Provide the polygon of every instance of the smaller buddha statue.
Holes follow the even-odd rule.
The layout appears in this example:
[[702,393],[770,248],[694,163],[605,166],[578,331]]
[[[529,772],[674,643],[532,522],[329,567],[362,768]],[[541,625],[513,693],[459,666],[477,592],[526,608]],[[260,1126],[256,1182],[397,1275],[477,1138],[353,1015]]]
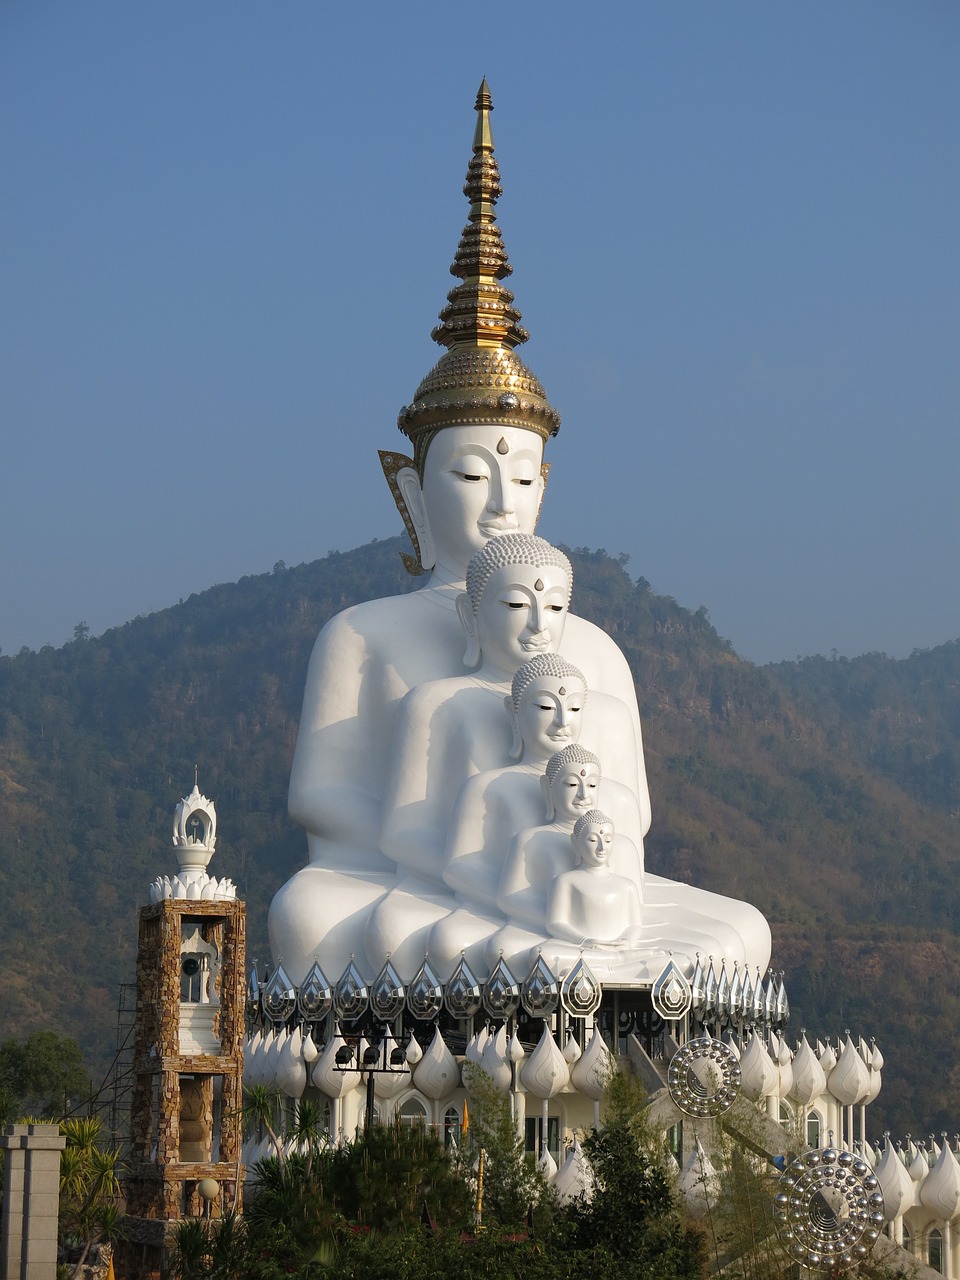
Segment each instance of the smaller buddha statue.
[[442,881],[445,848],[454,805],[464,783],[476,774],[509,763],[512,731],[504,709],[515,673],[530,656],[555,652],[560,642],[573,584],[572,569],[566,555],[533,534],[502,534],[475,552],[468,563],[465,591],[457,597],[457,610],[466,637],[465,666],[477,666],[473,674],[427,682],[408,693],[400,706],[384,798],[381,850],[398,865],[399,880],[372,910],[365,932],[365,948],[371,964],[379,966],[388,953],[400,964],[418,953],[422,956],[430,926],[457,908],[457,902]]
[[[595,810],[602,780],[600,759],[578,744],[570,744],[550,758],[541,780],[546,817],[539,825],[520,830],[513,839],[503,866],[496,894],[497,906],[510,922],[543,937],[547,930],[547,903],[551,886],[558,875],[573,868],[574,863],[570,840],[575,824],[585,813]],[[612,855],[618,873],[631,880],[639,898],[642,892],[642,865],[639,850],[627,837],[618,834]],[[509,927],[496,941],[497,948],[511,953],[520,944],[532,945],[530,937],[514,938],[515,929]],[[620,796],[616,786],[603,782],[603,786],[627,808],[637,801],[628,795]]]
[[503,710],[516,671],[532,656],[558,650],[573,586],[573,571],[565,554],[532,534],[505,534],[491,540],[470,556],[465,589],[457,598],[456,607],[466,637],[465,666],[477,668],[471,674],[427,682],[410,691],[402,701],[391,754],[392,764],[385,789],[380,847],[397,865],[440,882],[450,816],[463,784],[476,773],[508,763],[511,746],[510,723]]
[[610,865],[614,836],[613,821],[605,814],[595,808],[581,816],[574,826],[571,841],[577,864],[573,869],[562,872],[553,880],[546,907],[547,927],[553,938],[568,940],[585,947],[627,947],[640,939],[642,930],[642,906],[636,882],[614,872]]
[[535,655],[517,670],[504,703],[514,733],[509,755],[517,762],[475,775],[464,784],[456,801],[445,851],[443,878],[462,900],[496,910],[497,889],[505,852],[517,831],[542,822],[544,803],[540,782],[547,763],[560,747],[578,740],[587,698],[586,680],[578,668],[555,653]]

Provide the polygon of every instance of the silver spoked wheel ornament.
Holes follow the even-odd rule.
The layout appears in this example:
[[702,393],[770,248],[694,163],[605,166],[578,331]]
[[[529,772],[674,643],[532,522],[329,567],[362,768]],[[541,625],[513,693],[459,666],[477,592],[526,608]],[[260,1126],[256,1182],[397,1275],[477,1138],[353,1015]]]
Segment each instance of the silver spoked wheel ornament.
[[792,1258],[808,1268],[836,1273],[854,1266],[869,1254],[883,1226],[883,1196],[876,1178],[864,1161],[849,1152],[827,1149],[809,1151],[798,1157],[787,1167],[779,1180],[779,1190],[774,1202],[774,1216],[779,1239]]
[[680,1110],[693,1117],[717,1116],[726,1111],[738,1097],[741,1085],[741,1068],[735,1053],[727,1044],[709,1037],[701,1037],[692,1040],[680,1048],[671,1060],[668,1070],[668,1086],[672,1099]]

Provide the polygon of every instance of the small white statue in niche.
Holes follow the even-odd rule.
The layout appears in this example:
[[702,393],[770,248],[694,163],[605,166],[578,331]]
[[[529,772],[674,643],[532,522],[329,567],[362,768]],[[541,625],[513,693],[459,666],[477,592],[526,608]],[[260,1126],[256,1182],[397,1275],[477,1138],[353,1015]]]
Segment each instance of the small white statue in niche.
[[633,880],[615,873],[609,865],[615,831],[612,820],[599,810],[591,810],[579,818],[570,838],[578,864],[573,869],[562,872],[553,881],[546,907],[547,925],[552,937],[571,941],[586,947],[627,947],[640,939],[642,931],[642,905],[637,886]]

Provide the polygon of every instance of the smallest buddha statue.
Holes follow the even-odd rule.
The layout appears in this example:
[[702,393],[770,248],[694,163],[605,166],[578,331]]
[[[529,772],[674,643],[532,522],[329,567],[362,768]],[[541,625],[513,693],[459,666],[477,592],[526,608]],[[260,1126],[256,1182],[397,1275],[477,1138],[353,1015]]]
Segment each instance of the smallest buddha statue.
[[615,873],[609,864],[615,835],[613,821],[605,814],[594,808],[579,818],[570,837],[577,866],[559,874],[552,883],[546,907],[547,927],[553,938],[567,940],[584,947],[628,947],[640,939],[642,930],[642,905],[637,886],[633,880]]

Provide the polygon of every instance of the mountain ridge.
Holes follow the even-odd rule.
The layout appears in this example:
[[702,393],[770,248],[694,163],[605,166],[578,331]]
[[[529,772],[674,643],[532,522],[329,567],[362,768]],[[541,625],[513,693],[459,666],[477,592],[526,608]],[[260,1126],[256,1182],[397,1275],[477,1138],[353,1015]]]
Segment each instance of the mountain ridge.
[[[645,851],[650,870],[753,901],[772,920],[775,967],[784,967],[792,1004],[812,1032],[876,1034],[887,1060],[884,1089],[870,1113],[890,1125],[914,1128],[952,1123],[951,1072],[960,1047],[952,990],[958,990],[955,939],[960,920],[957,825],[960,748],[960,640],[900,658],[809,659],[760,667],[740,658],[712,626],[705,608],[691,612],[627,574],[624,558],[575,547],[575,610],[607,629],[625,652],[637,683],[655,820]],[[151,878],[174,867],[170,842],[173,808],[200,766],[200,787],[218,803],[220,840],[211,871],[232,877],[248,901],[250,957],[266,958],[265,913],[273,892],[305,859],[305,838],[286,815],[286,789],[308,656],[322,623],[358,600],[416,589],[399,561],[400,538],[217,586],[95,637],[0,659],[0,969],[8,984],[4,1036],[51,1025],[78,1038],[96,1064],[110,1059],[118,982],[132,980],[137,911]],[[916,1052],[920,1032],[932,1049]]]

